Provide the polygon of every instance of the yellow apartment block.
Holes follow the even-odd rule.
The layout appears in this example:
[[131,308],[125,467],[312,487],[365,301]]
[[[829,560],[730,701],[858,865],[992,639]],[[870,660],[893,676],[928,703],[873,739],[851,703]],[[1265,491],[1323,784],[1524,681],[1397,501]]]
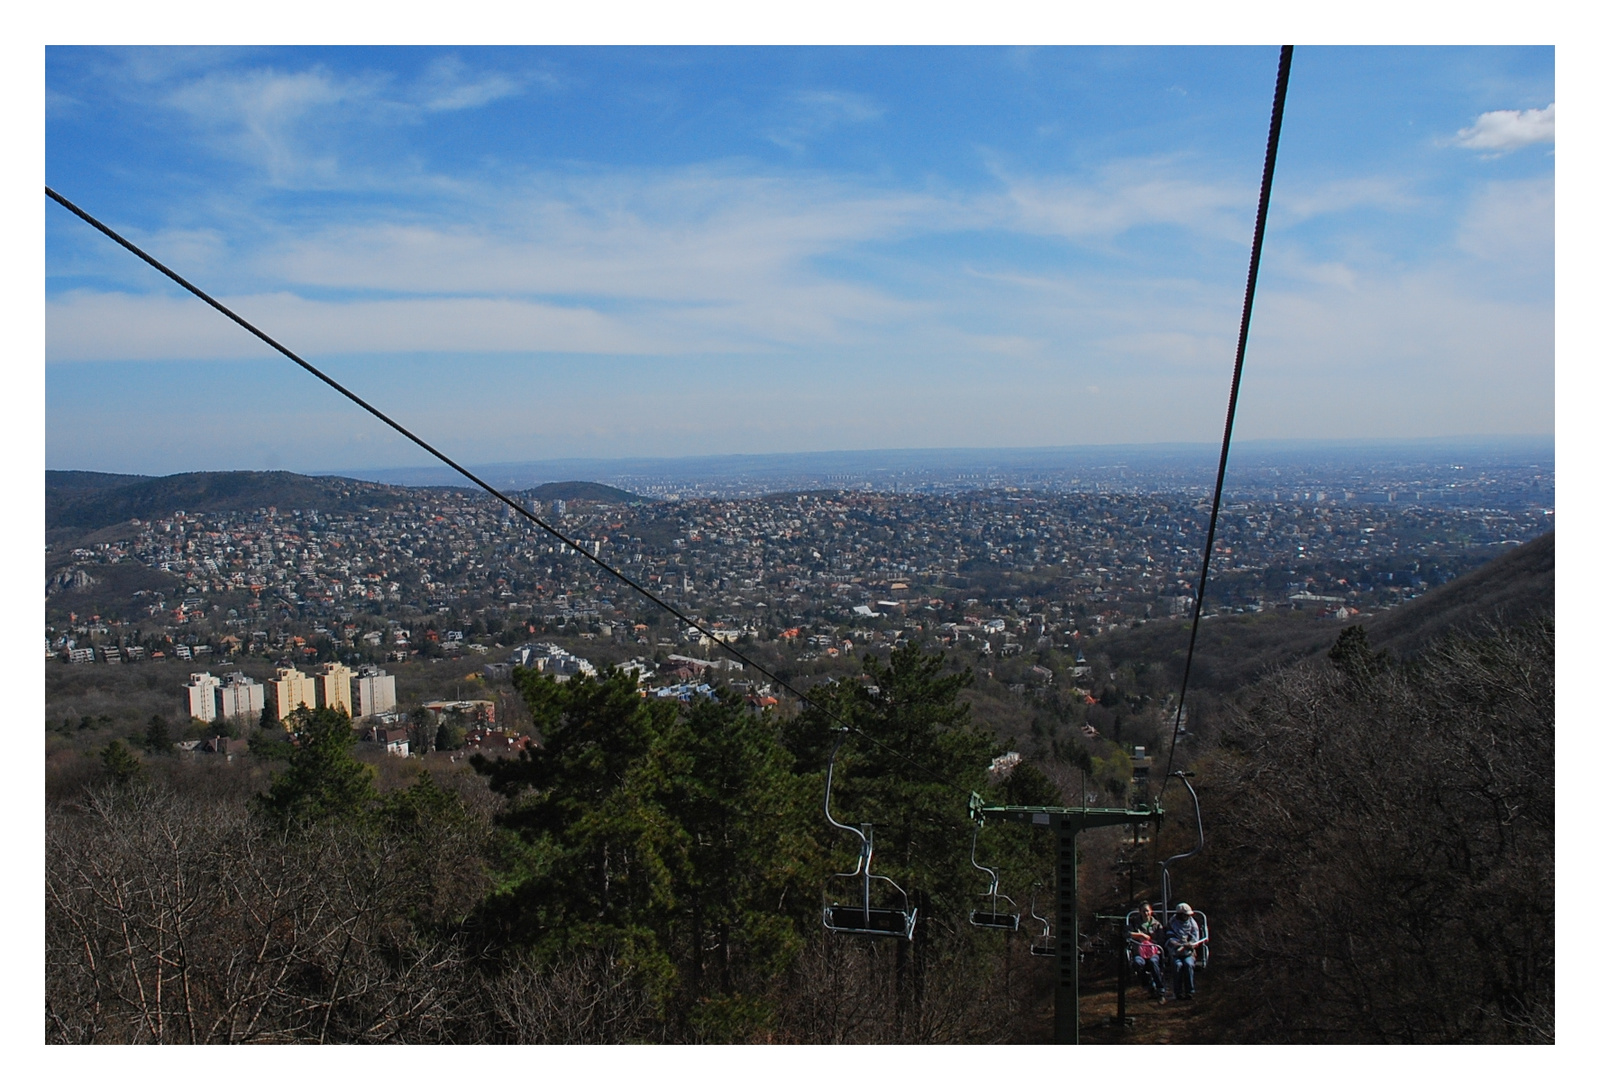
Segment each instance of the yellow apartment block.
[[278,719],[282,720],[303,704],[309,709],[315,709],[318,705],[315,680],[294,668],[277,668],[275,679],[266,683],[270,705]]
[[342,710],[348,715],[354,715],[352,703],[352,684],[353,672],[341,663],[326,663],[319,668],[315,679],[320,706]]

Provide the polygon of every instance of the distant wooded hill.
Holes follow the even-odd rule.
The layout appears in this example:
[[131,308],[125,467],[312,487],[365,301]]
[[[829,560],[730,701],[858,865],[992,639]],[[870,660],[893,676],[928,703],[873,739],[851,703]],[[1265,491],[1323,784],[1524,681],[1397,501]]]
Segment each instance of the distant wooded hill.
[[213,512],[275,506],[281,510],[310,508],[332,513],[371,505],[373,497],[394,492],[392,487],[333,477],[312,477],[281,471],[197,472],[158,477],[47,470],[45,483],[46,529],[51,538],[67,533],[86,533],[135,518],[146,519],[170,514],[176,510]]
[[[1388,650],[1402,658],[1411,657],[1448,631],[1470,631],[1474,626],[1493,620],[1514,624],[1544,613],[1553,615],[1555,606],[1554,531],[1550,532],[1392,610],[1339,621],[1299,611],[1215,616],[1204,621],[1197,639],[1191,686],[1216,693],[1232,692],[1300,659],[1326,654],[1343,629],[1362,623],[1373,650]],[[1090,653],[1105,653],[1113,663],[1162,664],[1174,687],[1181,676],[1188,643],[1189,622],[1174,620],[1119,630],[1090,642]]]
[[[158,477],[91,472],[46,470],[45,479],[46,528],[49,541],[86,534],[133,519],[159,518],[178,510],[212,512],[276,507],[281,511],[312,509],[332,514],[370,508],[401,492],[400,487],[338,477],[308,476],[282,471],[240,471],[187,473]],[[619,488],[585,481],[547,483],[519,495],[546,502],[557,500],[623,503],[645,499]]]

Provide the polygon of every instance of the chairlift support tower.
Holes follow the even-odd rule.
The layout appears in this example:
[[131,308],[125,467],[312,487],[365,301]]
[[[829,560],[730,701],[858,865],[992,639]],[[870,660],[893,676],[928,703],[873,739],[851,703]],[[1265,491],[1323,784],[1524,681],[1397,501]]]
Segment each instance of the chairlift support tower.
[[1049,827],[1056,835],[1056,964],[1054,1038],[1056,1044],[1079,1044],[1079,926],[1076,842],[1079,832],[1092,828],[1159,822],[1162,812],[1158,802],[1142,809],[1078,808],[1006,805],[990,806],[974,793],[969,807],[974,819],[995,819]]

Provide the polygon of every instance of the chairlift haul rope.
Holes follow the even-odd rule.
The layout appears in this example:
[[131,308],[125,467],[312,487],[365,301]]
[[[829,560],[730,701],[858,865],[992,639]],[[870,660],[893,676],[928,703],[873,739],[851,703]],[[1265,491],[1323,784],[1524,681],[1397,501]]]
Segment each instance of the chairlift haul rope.
[[1228,406],[1202,564],[1196,587],[1196,598],[1185,665],[1174,722],[1173,735],[1163,787],[1171,777],[1177,739],[1181,726],[1212,554],[1252,312],[1285,102],[1293,50],[1293,45],[1283,45],[1281,49],[1248,273]]

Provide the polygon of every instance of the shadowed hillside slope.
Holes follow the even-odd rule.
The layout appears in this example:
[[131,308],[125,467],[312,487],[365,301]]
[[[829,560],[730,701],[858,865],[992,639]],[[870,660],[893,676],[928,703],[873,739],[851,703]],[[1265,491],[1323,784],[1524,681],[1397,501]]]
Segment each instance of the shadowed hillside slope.
[[[1209,617],[1204,621],[1196,644],[1191,689],[1225,695],[1254,683],[1295,662],[1324,656],[1344,629],[1358,622],[1365,627],[1371,647],[1409,658],[1450,631],[1465,632],[1495,619],[1510,624],[1554,613],[1554,531],[1514,549],[1451,582],[1437,587],[1393,610],[1360,617],[1356,622],[1317,617],[1302,611],[1282,611]],[[1172,688],[1182,676],[1189,635],[1189,621],[1178,618],[1120,630],[1090,642],[1089,655],[1103,654],[1115,665],[1161,665]]]
[[1394,609],[1376,616],[1366,624],[1369,642],[1376,649],[1386,649],[1408,658],[1451,631],[1464,631],[1493,618],[1512,625],[1546,613],[1553,615],[1555,607],[1555,535],[1553,531],[1512,550],[1485,565]]
[[146,482],[154,479],[146,475],[123,474],[88,471],[70,471],[46,470],[46,494],[60,496],[107,490]]
[[1402,664],[1373,652],[1352,631],[1337,659],[1298,663],[1240,694],[1210,748],[1195,764],[1211,833],[1204,853],[1182,867],[1182,893],[1210,914],[1214,963],[1227,967],[1206,1039],[1238,1042],[1375,1043],[1540,1043],[1554,1040],[1554,625],[1548,615],[1509,626],[1462,614],[1467,636],[1453,630]]

